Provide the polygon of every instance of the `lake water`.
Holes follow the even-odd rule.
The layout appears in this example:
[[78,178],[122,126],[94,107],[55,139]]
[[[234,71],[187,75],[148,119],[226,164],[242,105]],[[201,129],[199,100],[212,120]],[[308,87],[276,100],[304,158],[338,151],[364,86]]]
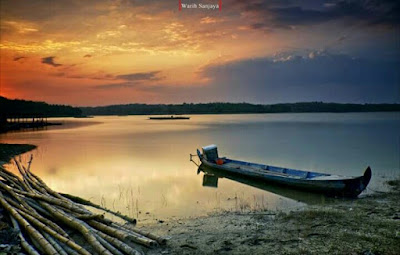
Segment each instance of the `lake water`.
[[[385,189],[383,181],[400,176],[400,113],[306,113],[302,114],[202,115],[193,115],[190,120],[148,120],[146,116],[117,116],[97,117],[90,119],[76,119],[66,118],[53,120],[65,123],[64,128],[55,127],[45,130],[0,134],[0,143],[25,143],[34,144],[39,147],[32,153],[34,157],[32,170],[37,173],[55,190],[80,196],[137,218],[143,223],[174,217],[189,217],[203,215],[213,211],[258,209],[287,210],[303,206],[308,203],[324,202],[324,198],[301,192],[249,186],[226,178],[219,179],[218,188],[202,187],[203,173],[197,175],[197,167],[189,161],[189,153],[195,154],[196,148],[214,143],[218,145],[219,155],[255,162],[285,167],[348,175],[362,175],[367,166],[371,166],[373,174],[369,189],[365,193]],[[8,164],[7,168],[15,171],[14,166]]]

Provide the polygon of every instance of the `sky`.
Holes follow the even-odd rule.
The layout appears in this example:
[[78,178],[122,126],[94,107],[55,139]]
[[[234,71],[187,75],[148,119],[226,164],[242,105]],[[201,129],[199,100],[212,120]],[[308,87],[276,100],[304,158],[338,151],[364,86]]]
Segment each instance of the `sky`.
[[400,0],[222,0],[221,10],[200,8],[200,4],[207,6],[218,4],[219,0],[182,0],[183,4],[195,3],[198,8],[178,8],[179,0],[5,0],[0,0],[0,68],[0,95],[6,97],[80,106],[89,106],[136,103],[246,102],[264,104],[315,101],[347,103],[400,103]]

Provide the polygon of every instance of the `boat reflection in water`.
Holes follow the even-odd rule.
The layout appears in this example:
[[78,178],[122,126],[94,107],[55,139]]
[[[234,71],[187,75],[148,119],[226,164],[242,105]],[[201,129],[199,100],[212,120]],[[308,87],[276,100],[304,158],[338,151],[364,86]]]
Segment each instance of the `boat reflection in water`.
[[280,186],[272,183],[268,183],[252,178],[244,177],[236,174],[230,173],[225,172],[210,168],[202,164],[198,169],[198,173],[202,172],[204,173],[203,180],[203,187],[211,187],[218,188],[218,179],[225,178],[244,184],[281,196],[300,202],[311,205],[320,204],[326,204],[335,200],[322,194],[308,192],[290,188],[286,186]]

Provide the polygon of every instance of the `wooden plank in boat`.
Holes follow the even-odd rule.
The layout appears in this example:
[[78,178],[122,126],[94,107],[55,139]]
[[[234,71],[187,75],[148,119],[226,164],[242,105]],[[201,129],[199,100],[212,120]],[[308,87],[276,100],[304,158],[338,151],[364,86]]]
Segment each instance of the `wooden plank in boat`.
[[251,171],[260,172],[273,175],[287,177],[296,178],[301,179],[301,177],[287,174],[288,173],[281,173],[264,169],[257,167],[256,167],[249,165],[244,165],[231,162],[228,162],[223,165],[225,166],[238,169],[247,170]]

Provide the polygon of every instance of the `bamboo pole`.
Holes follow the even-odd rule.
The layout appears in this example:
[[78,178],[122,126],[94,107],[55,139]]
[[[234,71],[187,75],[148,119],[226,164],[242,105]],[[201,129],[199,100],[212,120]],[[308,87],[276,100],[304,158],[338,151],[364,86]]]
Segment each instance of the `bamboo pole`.
[[79,253],[72,249],[70,247],[63,243],[60,243],[60,246],[66,251],[68,255],[79,255]]
[[44,202],[40,202],[41,206],[43,207],[51,213],[54,217],[67,225],[72,228],[80,232],[83,236],[88,242],[99,254],[112,255],[108,250],[103,247],[100,243],[93,235],[88,228],[87,228],[78,220],[66,214],[59,210],[53,208],[46,203]]
[[41,185],[34,181],[34,180],[31,175],[30,175],[28,171],[27,174],[28,177],[27,180],[28,182],[31,186],[32,187],[38,192],[42,194],[50,196],[50,195]]
[[106,241],[116,247],[118,247],[118,249],[129,255],[140,255],[143,254],[132,247],[126,244],[118,239],[114,237],[112,237],[90,226],[85,222],[82,223],[88,228],[90,228],[93,232]]
[[96,229],[93,229],[93,231],[106,240],[110,243],[117,247],[125,253],[129,255],[141,255],[144,254],[140,252],[116,238],[114,237],[112,237]]
[[52,238],[54,237],[51,237],[48,233],[44,232],[42,232],[43,236],[50,242],[60,255],[68,255],[66,251],[60,246],[62,245],[59,245],[57,241]]
[[50,204],[52,204],[60,206],[70,210],[73,211],[84,214],[87,213],[87,210],[84,210],[78,206],[74,204],[61,199],[55,198],[49,196],[33,193],[28,192],[14,189],[15,192],[19,194],[40,200]]
[[111,244],[97,234],[95,233],[93,233],[93,234],[100,243],[114,255],[124,255],[124,254]]
[[3,169],[1,169],[0,172],[0,177],[1,177],[5,180],[13,184],[13,186],[17,187],[21,185],[20,182],[20,180],[12,178],[12,176],[7,175]]
[[25,190],[28,191],[32,190],[32,189],[29,184],[27,180],[27,176],[25,172],[24,172],[22,168],[16,159],[14,157],[14,162],[16,163],[17,167],[17,168],[19,171],[23,178],[22,177],[22,181],[21,183]]
[[132,233],[118,229],[106,225],[95,221],[94,220],[90,220],[89,222],[88,220],[88,224],[97,229],[111,236],[113,236],[123,241],[130,241],[138,243],[144,245],[148,247],[155,247],[157,246],[157,242],[146,237],[142,236],[138,234],[136,235]]
[[74,216],[78,219],[87,221],[85,220],[100,220],[104,219],[104,215],[102,214],[77,214]]
[[112,211],[99,205],[95,204],[90,201],[68,194],[63,193],[59,193],[63,196],[67,198],[76,203],[84,205],[93,207],[97,209],[102,210],[109,213],[114,215],[120,218],[133,224],[136,224],[136,219],[130,217],[122,214],[121,213]]
[[3,166],[0,166],[0,170],[7,174],[8,175],[15,179],[20,180],[20,178],[18,176],[11,172],[6,170]]
[[80,254],[85,255],[89,255],[91,254],[82,247],[77,244],[71,239],[65,237],[59,234],[52,229],[37,220],[33,217],[22,212],[22,214],[34,224],[38,226],[40,226],[41,229],[49,234],[53,237],[60,241],[60,242],[64,243],[70,247],[75,250]]
[[[54,191],[45,184],[41,178],[34,174],[30,170],[33,157],[31,157],[26,167],[15,159],[14,160],[22,178],[8,171],[2,167],[0,169],[0,203],[19,226],[23,227],[27,235],[40,252],[37,252],[25,238],[22,232],[20,237],[23,248],[30,254],[38,255],[38,253],[55,254],[90,255],[87,250],[75,243],[58,224],[66,225],[73,230],[79,232],[96,253],[102,255],[122,255],[123,253],[131,255],[139,255],[144,254],[132,247],[136,243],[149,247],[154,247],[160,244],[164,244],[166,239],[134,227],[136,220],[118,212],[114,212],[81,198],[66,194],[60,194]],[[105,218],[103,214],[95,214],[88,210],[84,205],[96,208],[112,214],[127,221],[132,224],[121,225]],[[1,191],[5,191],[8,195],[3,195]]]
[[164,238],[157,235],[151,233],[147,231],[142,230],[129,224],[127,224],[121,225],[117,223],[113,223],[113,224],[121,226],[124,230],[125,229],[132,231],[149,238],[157,241],[160,245],[164,245],[167,243],[167,239]]
[[24,199],[28,205],[35,209],[38,212],[43,215],[47,217],[51,217],[51,214],[49,213],[38,204],[36,200],[26,197]]
[[42,187],[43,188],[50,194],[59,199],[63,200],[67,200],[68,202],[72,202],[71,201],[62,196],[58,193],[54,191],[50,188],[47,185],[42,179],[31,171],[29,171],[30,174]]
[[59,254],[57,252],[51,244],[33,227],[9,204],[7,202],[4,198],[0,190],[0,203],[4,209],[6,209],[18,222],[27,232],[35,241],[39,244],[46,254],[53,255]]
[[21,231],[18,223],[13,216],[10,216],[11,221],[13,225],[14,229],[15,229],[19,232],[18,236],[19,235],[21,241],[21,245],[24,250],[30,255],[40,255],[35,249],[35,248],[30,245],[26,240],[23,235]]
[[13,197],[21,204],[25,207],[34,211],[36,211],[31,207],[22,199],[13,191],[17,189],[14,189],[6,185],[0,180],[0,188],[1,188],[6,191]]
[[69,237],[67,233],[60,227],[56,224],[50,220],[38,214],[28,210],[24,208],[19,205],[14,201],[9,198],[5,197],[4,197],[8,203],[9,203],[17,209],[31,216],[45,224],[54,229],[55,231],[68,238]]
[[0,166],[0,170],[1,176],[4,180],[6,180],[10,182],[17,188],[21,189],[22,185],[21,183],[22,181],[19,177],[11,172],[6,170],[3,166]]

